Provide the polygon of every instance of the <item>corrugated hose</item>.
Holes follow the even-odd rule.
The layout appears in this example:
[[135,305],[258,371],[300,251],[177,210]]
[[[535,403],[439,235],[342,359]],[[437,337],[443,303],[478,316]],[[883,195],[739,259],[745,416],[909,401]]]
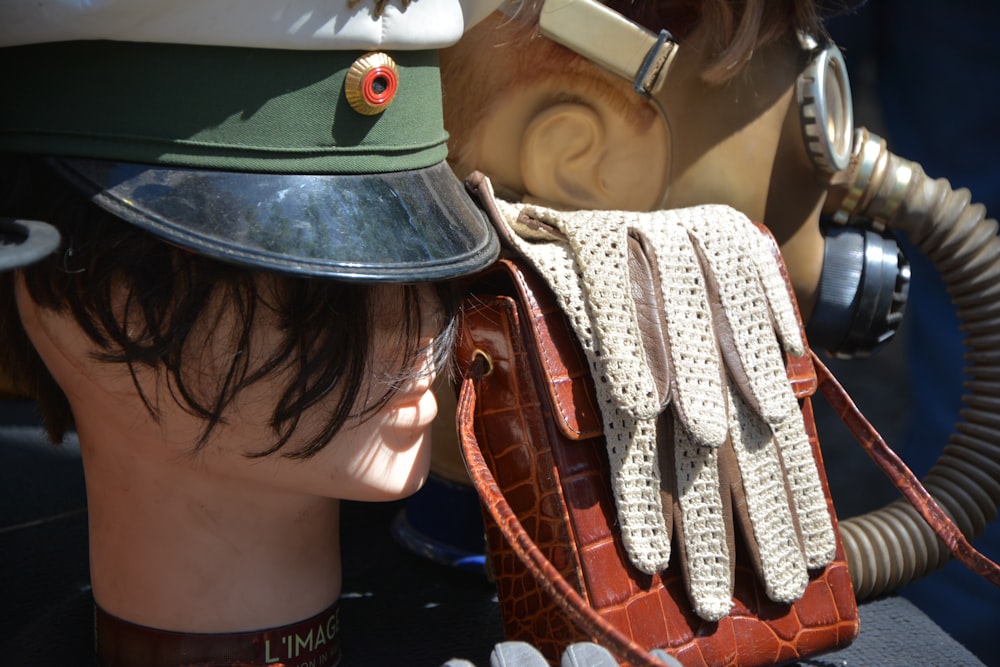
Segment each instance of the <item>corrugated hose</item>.
[[[970,540],[980,535],[996,516],[1000,502],[1000,241],[996,219],[987,219],[984,205],[973,203],[968,189],[953,189],[946,179],[930,179],[918,164],[891,154],[884,140],[862,128],[855,132],[852,162],[836,179],[825,209],[840,223],[862,218],[905,233],[916,248],[927,256],[941,275],[958,313],[967,348],[965,373],[968,378],[962,400],[961,418],[941,455],[922,483]],[[857,599],[867,599],[897,589],[942,567],[951,558],[948,550],[910,504],[900,499],[872,512],[840,521],[841,532]]]

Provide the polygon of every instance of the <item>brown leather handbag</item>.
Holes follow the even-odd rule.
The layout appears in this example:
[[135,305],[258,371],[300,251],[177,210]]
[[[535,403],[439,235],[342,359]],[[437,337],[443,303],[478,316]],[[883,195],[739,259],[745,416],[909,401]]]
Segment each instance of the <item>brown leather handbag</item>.
[[[858,635],[858,611],[841,544],[833,563],[813,573],[804,595],[791,605],[771,602],[758,582],[746,553],[738,554],[732,613],[718,622],[703,621],[690,608],[682,576],[674,564],[658,575],[642,574],[631,565],[617,530],[602,425],[588,366],[568,322],[545,282],[518,258],[506,258],[473,282],[465,302],[457,357],[463,382],[459,405],[459,435],[470,472],[484,502],[488,544],[502,608],[506,637],[534,644],[553,665],[568,644],[595,639],[617,653],[624,664],[659,664],[646,651],[660,647],[687,666],[776,665],[846,646]],[[818,381],[809,355],[790,362],[788,371],[800,403],[815,456],[826,487],[810,401]],[[833,515],[828,487],[827,503]]]

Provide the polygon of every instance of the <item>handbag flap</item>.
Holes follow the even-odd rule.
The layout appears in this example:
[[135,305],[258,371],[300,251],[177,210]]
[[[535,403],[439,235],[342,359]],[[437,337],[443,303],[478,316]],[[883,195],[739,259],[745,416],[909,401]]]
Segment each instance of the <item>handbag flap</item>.
[[595,394],[588,364],[567,320],[551,291],[540,276],[516,262],[508,259],[501,259],[482,277],[491,282],[501,274],[508,287],[492,286],[499,292],[514,290],[527,309],[523,321],[532,343],[536,347],[541,365],[540,371],[544,378],[543,386],[560,432],[567,438],[578,440],[603,436],[603,427],[600,412],[593,399]]

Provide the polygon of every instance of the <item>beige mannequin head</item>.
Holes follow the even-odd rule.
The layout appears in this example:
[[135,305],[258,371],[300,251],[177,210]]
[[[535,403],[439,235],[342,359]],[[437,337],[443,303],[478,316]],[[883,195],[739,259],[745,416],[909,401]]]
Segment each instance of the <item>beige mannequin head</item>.
[[[451,135],[449,159],[460,177],[476,169],[489,176],[500,196],[571,209],[651,210],[724,202],[769,226],[780,243],[804,318],[810,315],[822,264],[824,243],[817,220],[828,183],[810,162],[803,140],[793,86],[804,64],[795,30],[820,31],[813,0],[657,0],[649,2],[610,1],[605,3],[654,32],[666,26],[682,43],[664,83],[662,110],[633,91],[631,83],[598,67],[589,60],[541,35],[537,24],[542,2],[527,0],[515,10],[497,11],[442,55],[445,123]],[[468,478],[454,442],[453,424],[439,420],[435,427],[434,473],[458,483]],[[439,392],[440,402],[452,400],[447,392]]]
[[560,207],[645,210],[725,202],[770,227],[782,246],[804,315],[808,316],[821,265],[823,245],[817,222],[828,178],[814,168],[805,149],[794,91],[795,80],[805,64],[795,30],[818,31],[818,20],[811,0],[737,3],[707,0],[694,2],[620,3],[618,10],[656,31],[665,26],[680,37],[681,47],[664,82],[661,111],[633,91],[631,83],[601,69],[588,60],[540,35],[537,26],[538,6],[525,3],[511,16],[498,11],[442,55],[446,124],[452,136],[451,159],[460,176],[474,169],[486,173],[503,196],[536,200]]
[[[271,424],[282,387],[293,380],[291,367],[283,369],[238,391],[223,411],[220,422],[206,435],[206,419],[183,402],[166,367],[110,363],[101,359],[102,352],[70,314],[47,309],[32,298],[22,277],[16,280],[17,305],[24,329],[69,401],[80,438],[88,443],[126,433],[131,446],[148,462],[191,469],[197,474],[241,480],[258,488],[361,501],[384,501],[405,497],[420,488],[427,470],[424,436],[437,411],[430,387],[436,373],[431,359],[436,308],[432,295],[424,294],[421,350],[415,358],[404,359],[405,341],[401,340],[402,287],[374,288],[374,325],[371,337],[370,367],[343,428],[316,444],[316,452],[306,455],[298,453],[310,437],[323,431],[327,416],[337,410],[344,393],[336,387],[302,412],[287,444],[271,454],[261,455],[275,446],[278,436]],[[188,390],[198,396],[215,399],[217,383],[229,373],[228,361],[235,353],[264,361],[281,344],[282,333],[277,314],[265,310],[254,320],[252,336],[243,347],[234,343],[237,335],[236,317],[223,306],[197,323],[195,336],[204,341],[196,357],[183,361],[199,369]],[[263,300],[268,292],[277,293],[273,277],[262,275],[259,279]]]

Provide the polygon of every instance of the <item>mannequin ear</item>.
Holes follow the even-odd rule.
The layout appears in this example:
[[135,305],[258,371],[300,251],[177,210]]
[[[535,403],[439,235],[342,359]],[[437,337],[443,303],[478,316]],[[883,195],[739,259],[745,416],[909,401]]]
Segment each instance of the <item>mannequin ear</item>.
[[562,102],[545,108],[526,123],[520,147],[519,163],[525,197],[554,205],[580,209],[629,210],[649,210],[659,205],[669,176],[670,142],[666,125],[657,118],[653,123],[638,123],[613,106],[596,99],[594,103]]
[[580,103],[559,103],[545,109],[533,117],[523,133],[520,155],[520,164],[526,196],[554,204],[582,208],[604,208],[604,185],[601,179],[601,165],[607,151],[606,128],[600,115],[590,106]]

